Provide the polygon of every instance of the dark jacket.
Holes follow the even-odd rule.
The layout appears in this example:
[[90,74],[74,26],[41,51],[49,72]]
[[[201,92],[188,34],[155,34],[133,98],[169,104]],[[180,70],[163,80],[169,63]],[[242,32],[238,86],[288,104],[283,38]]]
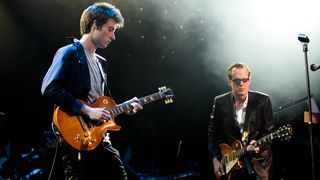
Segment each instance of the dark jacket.
[[[208,129],[208,145],[209,155],[211,160],[215,157],[220,158],[220,150],[218,146],[219,144],[224,143],[228,144],[230,147],[236,139],[241,141],[242,136],[238,123],[235,119],[235,112],[233,102],[232,92],[229,92],[215,97],[214,102],[212,114],[211,113]],[[244,126],[245,131],[249,129],[248,143],[253,139],[257,140],[266,135],[272,132],[274,125],[273,114],[271,102],[270,98],[268,95],[258,92],[253,91],[249,91],[247,108],[246,109],[246,114]],[[265,143],[260,149],[260,153],[254,156],[253,160],[261,160],[260,157],[265,164],[267,160],[269,162],[264,165],[263,169],[269,171],[271,167],[271,148],[270,143]],[[253,168],[257,171],[261,171],[261,168],[257,168],[256,164],[253,164]],[[259,175],[264,176],[268,172],[258,173]],[[259,162],[261,165],[262,167],[262,162]]]
[[[83,105],[79,100],[83,100],[86,101],[91,87],[90,81],[90,77],[87,60],[82,44],[77,40],[72,39],[73,43],[65,46],[59,49],[56,53],[50,68],[47,73],[43,80],[42,87],[42,94],[52,100],[57,105],[67,109],[75,114],[80,114],[80,110]],[[102,66],[104,72],[106,72],[107,61],[99,55],[98,58]],[[106,86],[104,94],[109,95],[109,91]]]

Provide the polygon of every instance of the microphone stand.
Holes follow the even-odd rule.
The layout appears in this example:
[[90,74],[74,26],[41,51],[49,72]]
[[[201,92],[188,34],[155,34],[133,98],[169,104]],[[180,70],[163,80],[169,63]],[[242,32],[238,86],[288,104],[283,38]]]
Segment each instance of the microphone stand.
[[309,125],[310,144],[311,155],[312,179],[315,180],[314,163],[313,156],[314,158],[313,147],[313,143],[312,118],[312,112],[311,99],[310,82],[309,78],[308,61],[307,53],[308,49],[308,45],[307,45],[310,41],[308,37],[307,36],[303,34],[299,34],[298,39],[302,44],[303,46],[303,50],[305,58],[305,63],[306,81],[308,95],[309,119],[308,125]]

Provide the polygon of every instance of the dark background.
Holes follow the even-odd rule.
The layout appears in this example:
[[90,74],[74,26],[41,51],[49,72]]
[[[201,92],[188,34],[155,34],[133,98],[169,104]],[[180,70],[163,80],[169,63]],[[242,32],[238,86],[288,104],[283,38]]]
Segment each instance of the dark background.
[[[207,155],[206,132],[214,96],[229,90],[226,81],[226,69],[231,62],[242,61],[249,65],[253,72],[252,89],[264,92],[271,96],[275,113],[285,109],[276,115],[276,125],[280,126],[289,122],[294,125],[295,133],[291,143],[275,143],[275,178],[290,179],[295,176],[297,169],[302,168],[307,177],[311,177],[308,126],[303,123],[302,112],[307,109],[305,96],[307,96],[303,53],[301,44],[297,39],[298,30],[305,29],[311,40],[310,44],[309,63],[319,63],[320,30],[318,22],[311,22],[298,21],[299,26],[289,26],[298,24],[288,14],[297,9],[269,9],[269,3],[263,2],[259,5],[245,1],[241,3],[210,1],[195,1],[116,0],[110,1],[120,9],[125,19],[125,26],[116,33],[116,40],[106,49],[97,52],[109,60],[108,81],[114,99],[120,103],[135,96],[142,97],[158,91],[157,87],[166,86],[172,88],[175,95],[173,103],[165,105],[163,100],[144,106],[144,110],[133,116],[120,115],[116,120],[123,128],[114,134],[114,144],[123,154],[129,144],[139,144],[144,152],[133,156],[146,158],[145,162],[152,163],[147,167],[138,163],[131,165],[138,171],[158,172],[164,175],[169,175],[190,170],[200,172],[203,177],[211,177],[211,167]],[[53,108],[51,102],[41,96],[40,89],[43,78],[57,49],[69,43],[65,37],[72,36],[79,38],[79,19],[82,11],[94,1],[56,0],[1,0],[0,5],[0,78],[0,110],[8,115],[10,122],[10,133],[13,155],[29,152],[31,148],[40,148],[46,146],[47,140],[43,131],[51,131],[52,113]],[[319,72],[310,72],[311,91],[315,101],[319,101]],[[315,124],[315,161],[318,168],[318,159],[319,148],[317,136],[318,128]],[[316,16],[316,10],[309,9],[308,13],[300,13],[309,16]],[[306,1],[307,7],[313,7],[312,1]],[[291,161],[296,161],[297,165],[293,166]],[[280,13],[276,18],[271,15]],[[263,12],[262,6],[268,10]],[[272,19],[262,19],[268,16]]]

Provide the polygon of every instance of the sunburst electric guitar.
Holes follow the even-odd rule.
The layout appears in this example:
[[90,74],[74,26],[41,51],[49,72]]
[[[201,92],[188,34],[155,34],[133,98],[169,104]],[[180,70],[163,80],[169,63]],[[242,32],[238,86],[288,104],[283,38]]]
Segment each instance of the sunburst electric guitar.
[[[108,131],[119,131],[121,127],[115,123],[115,117],[118,115],[128,111],[134,108],[129,104],[132,102],[125,102],[121,104],[117,105],[113,99],[107,96],[102,96],[96,100],[96,102],[92,104],[82,101],[81,102],[91,107],[100,108],[104,108],[110,112],[112,118],[108,121],[104,123],[99,123],[88,118],[80,115],[75,115],[65,110],[58,106],[54,111],[53,120],[54,125],[58,132],[62,137],[63,140],[76,149],[83,151],[88,151],[93,149],[98,146],[102,139],[105,132]],[[159,92],[140,98],[136,101],[140,104],[143,105],[153,102],[157,100],[164,99],[166,104],[173,102],[172,98],[174,97],[173,92],[171,88],[167,88],[164,86],[159,88]]]
[[[226,175],[219,177],[215,177],[219,180],[226,179],[232,179],[233,174],[232,171],[244,168],[244,163],[238,160],[246,153],[246,147],[242,145],[241,141],[237,140],[232,144],[232,146],[231,147],[224,143],[223,143],[219,145],[221,153],[221,162],[224,168]],[[267,142],[271,142],[273,140],[277,139],[284,140],[288,140],[291,138],[292,132],[292,128],[290,124],[288,124],[279,128],[275,131],[267,135],[256,141],[253,145],[255,146],[259,146]]]

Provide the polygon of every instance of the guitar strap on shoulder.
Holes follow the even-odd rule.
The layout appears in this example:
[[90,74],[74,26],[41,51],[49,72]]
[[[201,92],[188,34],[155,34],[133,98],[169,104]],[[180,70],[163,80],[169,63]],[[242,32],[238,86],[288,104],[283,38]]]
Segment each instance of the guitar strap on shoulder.
[[104,81],[104,83],[102,85],[102,92],[104,92],[104,87],[107,86],[107,81],[106,74],[103,70],[102,66],[99,59],[97,59],[97,63],[102,77]]
[[108,96],[112,97],[110,90],[108,87],[107,80],[107,73],[105,72],[104,71],[101,64],[100,60],[98,57],[98,61],[97,63],[102,77],[104,82],[104,84],[102,84],[102,92],[105,92],[105,89],[103,88],[107,87],[107,90],[106,88],[108,95]]

